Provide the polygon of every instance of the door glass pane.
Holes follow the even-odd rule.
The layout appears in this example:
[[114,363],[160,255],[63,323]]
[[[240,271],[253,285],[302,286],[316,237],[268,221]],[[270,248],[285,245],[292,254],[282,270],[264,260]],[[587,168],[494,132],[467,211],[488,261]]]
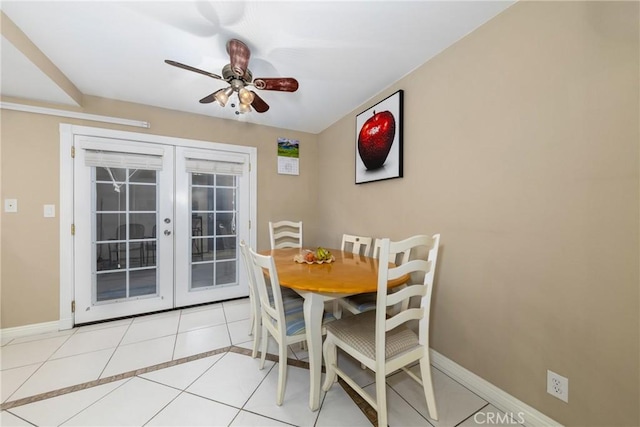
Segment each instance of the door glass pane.
[[117,299],[121,299],[126,298],[126,272],[115,272],[113,273],[98,274],[96,278],[96,301],[99,302]]
[[94,302],[105,302],[158,294],[158,285],[156,256],[157,200],[158,188],[156,171],[152,171],[96,167],[92,169],[93,177],[92,196],[94,200],[92,213],[94,224],[92,228],[95,265],[93,269],[93,294]]
[[236,177],[224,175],[191,174],[191,251],[192,275],[190,289],[237,284],[237,237],[236,233],[237,199]]
[[198,264],[192,265],[191,284],[191,288],[194,289],[208,287],[213,283],[213,263],[206,263],[204,264]]

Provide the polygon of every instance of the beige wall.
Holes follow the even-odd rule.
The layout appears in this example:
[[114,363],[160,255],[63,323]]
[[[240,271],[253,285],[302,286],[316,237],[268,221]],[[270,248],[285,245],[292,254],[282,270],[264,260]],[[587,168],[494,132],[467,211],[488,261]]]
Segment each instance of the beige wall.
[[[399,238],[418,233],[442,233],[442,245],[434,298],[431,345],[435,350],[563,424],[575,426],[639,425],[639,112],[639,10],[637,2],[520,2],[320,134],[320,171],[329,171],[319,193],[320,220],[324,230],[319,243],[335,247],[342,232]],[[354,186],[355,115],[399,89],[405,90],[404,141],[404,178]],[[569,405],[545,393],[547,368],[569,378]]]
[[[84,96],[84,112],[147,121],[151,123],[150,130],[4,110],[1,114],[1,180],[2,184],[1,199],[18,198],[19,213],[13,214],[2,213],[1,232],[1,259],[0,328],[7,328],[59,320],[59,218],[43,218],[43,204],[55,204],[59,214],[59,123],[68,123],[146,133],[258,147],[258,249],[268,248],[268,221],[286,218],[303,220],[305,224],[305,241],[313,242],[316,238],[317,211],[314,179],[317,175],[317,135],[177,112],[146,106]],[[276,170],[277,138],[282,136],[300,140],[300,176],[277,175]]]
[[[58,202],[58,127],[61,122],[259,147],[258,247],[268,246],[267,220],[287,217],[305,220],[305,240],[311,244],[337,246],[342,232],[401,238],[414,233],[443,233],[432,320],[432,348],[560,422],[569,425],[639,425],[639,165],[638,2],[520,2],[317,136],[89,97],[85,97],[85,112],[151,121],[149,131],[1,110],[1,198],[18,197],[20,213],[1,215],[1,328],[58,320],[58,221],[42,218],[42,204]],[[355,115],[398,89],[405,89],[405,178],[354,186]],[[279,135],[301,140],[301,176],[277,176],[275,141]],[[547,368],[570,378],[570,404],[566,404],[545,393]],[[323,186],[317,186],[320,170]]]

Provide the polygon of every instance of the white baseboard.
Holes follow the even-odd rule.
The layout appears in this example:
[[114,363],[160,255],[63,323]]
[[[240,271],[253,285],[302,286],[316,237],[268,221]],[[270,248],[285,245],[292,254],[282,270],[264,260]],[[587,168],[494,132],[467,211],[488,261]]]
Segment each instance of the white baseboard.
[[430,351],[431,364],[488,402],[507,414],[513,414],[513,420],[524,419],[524,425],[530,427],[539,427],[562,426],[561,424],[532,407],[514,397],[492,384],[432,349]]
[[0,329],[0,337],[4,343],[7,340],[23,337],[25,336],[41,334],[60,331],[59,321],[52,321],[43,323],[33,324],[17,327]]

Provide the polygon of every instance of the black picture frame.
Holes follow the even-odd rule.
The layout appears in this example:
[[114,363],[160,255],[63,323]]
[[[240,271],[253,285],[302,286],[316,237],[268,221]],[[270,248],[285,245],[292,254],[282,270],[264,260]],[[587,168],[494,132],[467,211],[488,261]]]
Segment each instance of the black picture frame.
[[358,184],[403,177],[403,90],[399,90],[356,116],[355,167],[355,183]]

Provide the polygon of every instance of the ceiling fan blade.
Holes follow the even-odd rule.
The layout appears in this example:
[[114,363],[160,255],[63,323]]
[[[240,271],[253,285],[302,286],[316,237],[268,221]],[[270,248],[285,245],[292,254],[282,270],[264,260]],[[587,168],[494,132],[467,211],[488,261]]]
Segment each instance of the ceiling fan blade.
[[200,100],[199,102],[204,104],[209,103],[211,103],[216,100],[214,96],[216,92],[212,93],[213,94],[208,95]]
[[267,111],[269,109],[269,105],[253,91],[250,92],[254,94],[254,99],[251,105],[255,110],[255,111],[259,113],[263,113]]
[[273,90],[289,92],[295,92],[299,86],[298,81],[294,78],[256,78],[253,82],[254,86],[258,89],[265,90]]
[[230,57],[230,62],[232,69],[234,73],[237,77],[241,77],[245,75],[249,61],[250,57],[250,51],[248,47],[242,42],[236,39],[230,39],[227,44],[227,51]]
[[216,79],[221,79],[222,81],[222,77],[216,74],[205,71],[194,67],[170,60],[165,60],[165,64],[166,63],[173,66],[191,71],[205,75]]

